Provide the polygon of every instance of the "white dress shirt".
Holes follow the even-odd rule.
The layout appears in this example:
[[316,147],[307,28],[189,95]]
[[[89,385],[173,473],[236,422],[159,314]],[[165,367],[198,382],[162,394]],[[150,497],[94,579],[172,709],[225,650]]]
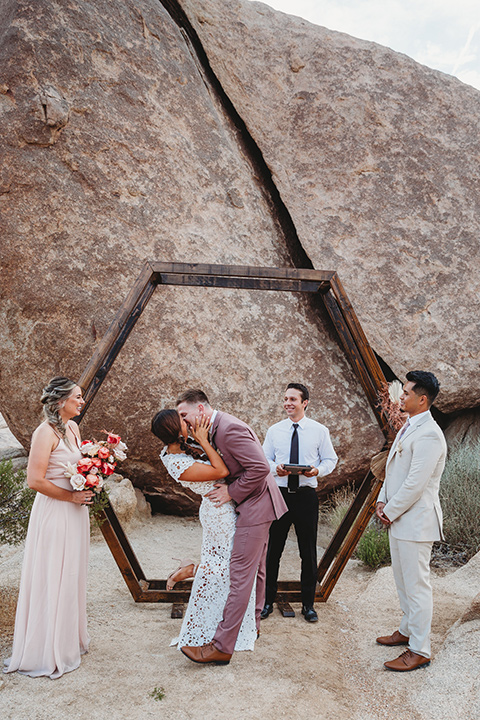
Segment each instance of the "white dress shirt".
[[[329,431],[327,427],[305,416],[298,423],[299,455],[299,464],[318,468],[318,476],[310,477],[299,474],[299,487],[311,487],[316,488],[318,484],[317,477],[322,477],[331,473],[335,468],[338,458],[331,443]],[[268,429],[263,446],[264,451],[272,472],[279,487],[288,487],[288,475],[279,478],[276,472],[276,466],[290,463],[290,455],[291,439],[293,432],[293,421],[289,417],[275,424]]]
[[430,411],[426,411],[421,413],[419,413],[413,416],[409,416],[408,420],[409,424],[409,427],[412,427],[414,425],[424,417]]

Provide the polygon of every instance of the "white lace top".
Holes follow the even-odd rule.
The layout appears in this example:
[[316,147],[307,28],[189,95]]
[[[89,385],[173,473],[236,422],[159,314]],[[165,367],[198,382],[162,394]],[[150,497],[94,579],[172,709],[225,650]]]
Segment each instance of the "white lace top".
[[181,475],[190,467],[196,463],[209,464],[209,461],[197,460],[190,456],[183,453],[173,454],[169,454],[165,446],[161,452],[160,457],[169,475],[183,486],[203,496],[213,488],[216,481],[200,482],[190,482],[181,480]]

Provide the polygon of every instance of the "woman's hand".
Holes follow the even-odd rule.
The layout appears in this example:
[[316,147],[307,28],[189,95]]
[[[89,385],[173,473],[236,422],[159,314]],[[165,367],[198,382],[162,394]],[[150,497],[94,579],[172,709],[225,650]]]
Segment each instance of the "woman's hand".
[[200,419],[197,416],[195,419],[195,426],[190,427],[191,432],[194,439],[196,441],[203,447],[205,443],[209,443],[208,434],[211,424],[208,418],[203,414]]
[[93,493],[91,490],[83,490],[81,491],[74,491],[71,493],[72,497],[72,502],[76,504],[85,505],[92,505]]

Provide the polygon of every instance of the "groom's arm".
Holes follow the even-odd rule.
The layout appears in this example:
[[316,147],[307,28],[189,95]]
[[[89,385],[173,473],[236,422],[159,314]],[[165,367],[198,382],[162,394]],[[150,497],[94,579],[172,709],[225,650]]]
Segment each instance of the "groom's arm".
[[225,432],[223,443],[228,447],[229,452],[244,470],[228,486],[228,491],[231,498],[238,504],[254,493],[270,472],[270,467],[258,439],[250,428],[240,425],[232,425]]

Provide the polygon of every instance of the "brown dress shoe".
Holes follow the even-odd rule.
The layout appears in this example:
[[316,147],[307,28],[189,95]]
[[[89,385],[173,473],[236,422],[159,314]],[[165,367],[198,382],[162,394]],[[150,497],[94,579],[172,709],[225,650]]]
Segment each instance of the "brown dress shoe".
[[421,667],[424,667],[430,664],[430,659],[413,652],[409,648],[396,659],[392,661],[385,662],[384,666],[389,670],[400,672],[411,671]]
[[181,652],[194,662],[199,663],[214,663],[217,665],[227,665],[230,661],[232,655],[230,654],[224,653],[218,650],[213,642],[198,647],[188,646],[181,647]]
[[376,638],[376,643],[387,646],[393,646],[408,645],[409,639],[407,636],[405,636],[398,631],[395,631],[392,635],[388,636],[383,636]]

